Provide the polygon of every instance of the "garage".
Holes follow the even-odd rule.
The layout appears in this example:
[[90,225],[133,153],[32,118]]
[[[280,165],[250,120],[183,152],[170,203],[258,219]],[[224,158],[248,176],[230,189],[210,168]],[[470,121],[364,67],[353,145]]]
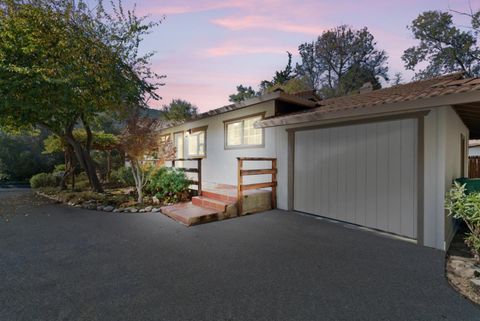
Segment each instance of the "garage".
[[415,239],[417,235],[417,124],[418,120],[414,118],[331,127],[314,128],[297,130],[294,137],[293,194],[293,204],[294,210],[368,227]]

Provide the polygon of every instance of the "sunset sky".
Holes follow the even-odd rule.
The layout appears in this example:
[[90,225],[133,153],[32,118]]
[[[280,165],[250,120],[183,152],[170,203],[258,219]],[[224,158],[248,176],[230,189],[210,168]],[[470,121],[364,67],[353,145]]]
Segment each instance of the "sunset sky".
[[[376,0],[307,0],[303,1],[285,0],[213,0],[197,1],[137,0],[137,14],[157,19],[165,15],[165,20],[145,42],[145,49],[158,51],[153,61],[154,68],[158,73],[167,75],[166,84],[159,92],[162,97],[162,101],[152,103],[152,107],[158,107],[169,102],[173,98],[182,98],[194,103],[203,111],[228,104],[228,95],[235,92],[237,84],[251,85],[256,88],[261,80],[271,78],[275,70],[283,68],[287,61],[286,50],[294,54],[294,61],[298,61],[298,44],[312,41],[323,31],[341,24],[348,24],[355,28],[367,26],[376,39],[379,47],[386,50],[389,56],[390,75],[400,71],[408,81],[413,74],[406,71],[400,58],[404,50],[415,43],[406,27],[422,11],[435,9],[442,10],[454,9],[468,11],[468,0],[408,0],[398,1]],[[480,0],[470,0],[472,7],[476,8],[480,7]],[[129,7],[135,2],[131,0],[123,3]]]

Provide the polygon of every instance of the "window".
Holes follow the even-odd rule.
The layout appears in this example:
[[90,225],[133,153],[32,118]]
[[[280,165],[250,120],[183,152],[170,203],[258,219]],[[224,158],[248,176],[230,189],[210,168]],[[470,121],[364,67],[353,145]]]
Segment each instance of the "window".
[[256,116],[235,120],[225,122],[226,148],[258,147],[263,146],[264,144],[263,136],[264,132],[263,129],[258,129],[254,127],[255,122],[260,121],[263,117],[263,115]]
[[179,132],[174,134],[174,145],[176,149],[176,157],[177,159],[182,158],[184,158],[184,134],[183,132]]
[[160,142],[163,143],[164,143],[170,140],[170,134],[165,134],[167,135],[161,135],[160,138]]
[[197,157],[201,157],[205,156],[205,131],[197,131],[188,135],[188,155],[190,156]]

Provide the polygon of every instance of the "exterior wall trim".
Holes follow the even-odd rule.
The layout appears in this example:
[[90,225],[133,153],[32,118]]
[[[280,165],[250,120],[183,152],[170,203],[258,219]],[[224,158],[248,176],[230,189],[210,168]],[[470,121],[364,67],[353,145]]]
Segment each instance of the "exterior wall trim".
[[423,117],[427,115],[431,110],[424,110],[418,112],[410,113],[406,113],[384,116],[355,119],[344,121],[322,124],[315,125],[311,126],[307,126],[290,128],[286,129],[288,132],[292,131],[294,132],[299,131],[303,131],[316,129],[338,127],[352,125],[363,124],[377,122],[405,119]]
[[417,117],[417,184],[417,244],[423,247],[424,243],[424,224],[425,220],[424,213],[424,194],[425,184],[424,180],[425,170],[425,146],[424,119],[425,115]]

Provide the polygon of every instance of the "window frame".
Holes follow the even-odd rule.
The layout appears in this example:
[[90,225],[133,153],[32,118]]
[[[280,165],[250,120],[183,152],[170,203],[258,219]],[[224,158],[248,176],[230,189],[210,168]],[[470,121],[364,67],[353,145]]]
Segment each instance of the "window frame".
[[228,125],[235,123],[242,122],[242,142],[244,142],[245,138],[243,134],[244,132],[244,121],[251,118],[255,118],[260,116],[260,120],[265,119],[266,112],[262,112],[260,113],[252,114],[232,119],[226,120],[224,122],[224,149],[227,150],[244,149],[265,148],[265,129],[261,127],[261,138],[262,140],[260,144],[246,144],[232,145],[228,145]]

